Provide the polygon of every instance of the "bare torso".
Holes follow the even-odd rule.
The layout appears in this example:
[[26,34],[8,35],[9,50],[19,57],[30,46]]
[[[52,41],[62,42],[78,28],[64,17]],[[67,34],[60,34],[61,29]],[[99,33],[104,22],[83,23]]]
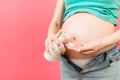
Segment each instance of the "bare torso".
[[[72,37],[73,39],[74,37],[74,41],[85,42],[98,38],[111,34],[113,31],[114,33],[114,26],[113,24],[103,20],[88,13],[78,13],[70,17],[64,22],[62,26],[62,30]],[[78,59],[82,59],[89,58],[93,57],[93,55],[84,55],[71,50],[67,49],[66,55],[70,58]],[[71,40],[66,40],[65,44],[66,44]]]

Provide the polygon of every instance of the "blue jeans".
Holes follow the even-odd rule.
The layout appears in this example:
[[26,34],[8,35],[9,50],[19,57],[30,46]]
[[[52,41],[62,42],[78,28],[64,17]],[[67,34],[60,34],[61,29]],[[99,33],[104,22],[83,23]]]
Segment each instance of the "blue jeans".
[[117,48],[117,46],[113,47],[113,48],[109,50],[104,52],[100,55],[91,60],[84,68],[81,68],[72,62],[70,59],[63,55],[63,57],[62,55],[60,59],[61,71],[61,79],[64,80],[120,80],[120,60],[119,55],[120,57],[120,52]]

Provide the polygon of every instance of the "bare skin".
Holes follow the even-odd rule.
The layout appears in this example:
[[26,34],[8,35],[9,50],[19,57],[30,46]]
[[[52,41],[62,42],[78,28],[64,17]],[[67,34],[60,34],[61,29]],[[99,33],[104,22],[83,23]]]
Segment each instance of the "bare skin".
[[[102,46],[98,39],[105,36],[110,34],[114,32],[114,25],[110,23],[96,17],[88,13],[77,13],[66,20],[62,27],[62,31],[65,32],[70,35],[70,37],[74,38],[73,44],[75,44],[75,45],[71,47],[68,45],[66,46],[67,52],[66,50],[66,54],[69,58],[80,59],[89,58],[94,57],[98,55],[103,51],[101,50],[100,52],[100,50],[95,52],[91,52],[94,54],[86,54],[88,55],[84,54],[87,53],[79,50],[81,48],[82,50],[83,46],[85,46],[89,45],[88,44],[86,45],[84,44],[86,43],[90,41],[91,41],[91,44],[89,44],[90,45],[99,45],[100,48],[100,44],[102,48]],[[69,43],[70,41],[71,40],[66,40],[65,44]],[[110,48],[113,47],[114,45],[112,46],[112,44]],[[77,45],[80,44],[82,45]],[[95,46],[97,47],[99,46]],[[92,41],[93,40],[95,41]]]
[[69,18],[63,23],[62,22],[64,11],[64,0],[57,0],[57,2],[55,10],[54,15],[49,26],[48,33],[47,37],[45,41],[45,45],[46,51],[48,51],[49,53],[48,46],[51,46],[54,51],[54,48],[52,44],[53,39],[57,44],[59,47],[60,45],[60,44],[57,38],[59,37],[61,33],[61,28],[62,30],[62,31],[67,33],[74,39],[73,43],[75,46],[70,47],[69,42],[71,40],[65,40],[65,45],[66,49],[63,50],[63,53],[67,53],[65,54],[70,58],[72,58],[81,59],[94,57],[98,55],[107,50],[111,49],[117,43],[120,41],[120,30],[114,32],[114,26],[113,24],[98,18],[90,14],[86,13],[78,13],[74,15]]

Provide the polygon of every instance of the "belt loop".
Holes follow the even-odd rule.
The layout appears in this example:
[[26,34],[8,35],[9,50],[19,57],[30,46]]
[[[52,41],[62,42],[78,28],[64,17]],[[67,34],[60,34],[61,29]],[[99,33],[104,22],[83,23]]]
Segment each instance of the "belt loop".
[[102,61],[108,61],[109,59],[108,54],[107,56],[107,52],[105,52],[104,55],[104,60]]

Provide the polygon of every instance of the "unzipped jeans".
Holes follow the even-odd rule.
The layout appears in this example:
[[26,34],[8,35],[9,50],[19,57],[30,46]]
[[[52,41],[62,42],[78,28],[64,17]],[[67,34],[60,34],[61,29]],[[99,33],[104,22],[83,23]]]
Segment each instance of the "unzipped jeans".
[[109,50],[104,52],[98,56],[94,58],[83,68],[81,68],[74,63],[68,58],[65,56],[64,55],[60,57],[61,75],[61,80],[120,80],[120,60],[119,55],[120,57],[120,52],[117,48],[117,46],[113,47],[113,48]]

